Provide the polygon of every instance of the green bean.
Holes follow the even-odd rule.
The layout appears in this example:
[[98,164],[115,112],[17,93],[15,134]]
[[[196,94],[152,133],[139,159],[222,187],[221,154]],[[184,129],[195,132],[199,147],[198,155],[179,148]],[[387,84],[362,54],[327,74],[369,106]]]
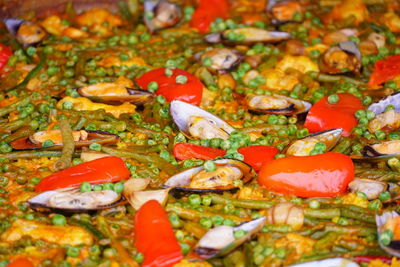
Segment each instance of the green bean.
[[204,82],[204,84],[208,87],[216,84],[214,80],[214,78],[212,74],[204,67],[200,67],[197,71],[196,73],[200,79],[200,80]]
[[140,133],[143,134],[147,134],[145,135],[149,136],[159,133],[153,130],[142,127],[135,125],[132,123],[127,123],[127,125],[126,130],[134,134]]
[[[11,159],[30,158],[51,157],[61,157],[61,151],[37,151],[33,150],[31,151],[24,151],[18,152],[2,153],[0,154],[0,158],[7,159]],[[80,153],[74,153],[73,156],[76,157],[80,156]]]
[[319,251],[330,248],[337,239],[338,237],[338,233],[336,232],[328,232],[324,237],[318,240],[317,241],[314,245],[314,249],[318,251]]
[[307,217],[322,219],[330,219],[341,216],[340,215],[340,209],[336,208],[324,209],[312,209],[306,208],[308,209],[304,209],[304,215]]
[[105,116],[108,114],[102,109],[94,111],[85,111],[67,110],[59,110],[60,113],[69,117],[85,117],[88,121],[98,120],[100,121],[105,119]]
[[267,209],[273,206],[273,203],[268,201],[257,200],[253,200],[245,199],[241,200],[228,197],[215,194],[211,194],[212,203],[219,204],[231,204],[237,207],[252,209]]
[[47,57],[46,56],[45,54],[42,54],[39,62],[27,75],[23,81],[17,85],[11,88],[7,89],[4,90],[6,91],[10,91],[20,89],[26,87],[26,86],[32,78],[34,78],[43,68],[46,62]]
[[327,224],[325,228],[326,231],[331,231],[336,232],[340,234],[357,234],[361,236],[367,236],[372,234],[376,234],[376,228],[361,226],[343,226],[335,224]]
[[364,170],[356,169],[356,171],[355,176],[358,177],[368,179],[372,179],[384,182],[396,182],[400,181],[400,172],[398,172],[390,170]]
[[355,85],[364,85],[365,83],[361,81],[345,76],[337,75],[331,75],[314,72],[310,73],[310,75],[311,77],[316,79],[320,82],[328,82],[328,83],[332,82],[336,82],[343,81],[351,83]]
[[263,124],[262,124],[259,124],[259,125],[248,127],[247,127],[240,129],[243,132],[260,132],[264,133],[265,132],[278,131],[281,129],[286,129],[286,126],[282,125]]
[[288,233],[293,231],[292,227],[289,225],[283,225],[269,224],[265,224],[264,227],[263,231],[274,232],[284,233]]
[[85,117],[81,116],[76,123],[73,128],[73,130],[81,130],[84,126],[87,121],[87,119]]
[[90,223],[86,221],[80,220],[74,218],[70,218],[69,221],[71,223],[79,226],[86,229],[87,230],[93,234],[97,239],[101,239],[105,238],[104,234],[100,231],[94,226]]
[[3,107],[0,108],[0,117],[1,117],[10,113],[18,108],[18,106],[23,106],[28,104],[29,102],[30,104],[31,99],[30,97],[26,97],[14,103],[7,106]]
[[30,126],[26,126],[17,130],[17,131],[10,135],[5,138],[4,137],[4,141],[9,142],[11,142],[20,138],[27,137],[34,133]]
[[178,168],[165,160],[159,156],[155,154],[143,154],[130,151],[125,151],[103,146],[102,149],[103,152],[116,156],[126,158],[131,158],[138,161],[139,162],[149,164],[147,163],[152,163],[156,164],[159,168],[165,172],[170,175],[174,174],[178,172]]
[[351,138],[343,138],[332,150],[332,152],[336,152],[346,154],[350,152],[350,148],[352,143],[350,139]]
[[183,229],[184,229],[192,234],[197,238],[200,239],[207,231],[206,229],[202,227],[197,223],[188,221],[183,224]]
[[177,205],[172,204],[168,204],[166,208],[167,211],[176,213],[178,216],[184,219],[190,220],[194,220],[196,221],[203,217],[211,218],[215,216],[219,216],[225,219],[229,219],[235,222],[236,223],[241,223],[247,221],[248,221],[248,219],[235,216],[231,215],[217,213],[207,212],[202,212],[195,210],[184,208]]
[[311,228],[304,229],[296,232],[294,232],[300,235],[307,236],[309,236],[313,234],[322,229],[323,229],[323,225],[316,225]]
[[350,209],[342,208],[341,211],[341,216],[345,217],[362,221],[373,224],[375,224],[375,219],[374,215],[370,215],[363,212],[358,212]]
[[60,132],[61,130],[63,149],[62,147],[62,152],[60,160],[55,163],[55,168],[56,170],[60,170],[65,169],[71,166],[72,162],[72,156],[74,152],[75,146],[75,144],[73,136],[71,127],[68,120],[62,120],[59,122]]
[[112,122],[96,121],[93,120],[87,123],[92,123],[99,129],[107,130],[114,129],[120,132],[126,130],[126,123],[123,121]]
[[1,125],[0,127],[3,131],[10,132],[17,130],[25,125],[28,125],[30,120],[29,118],[23,118],[25,119],[20,119],[9,122]]

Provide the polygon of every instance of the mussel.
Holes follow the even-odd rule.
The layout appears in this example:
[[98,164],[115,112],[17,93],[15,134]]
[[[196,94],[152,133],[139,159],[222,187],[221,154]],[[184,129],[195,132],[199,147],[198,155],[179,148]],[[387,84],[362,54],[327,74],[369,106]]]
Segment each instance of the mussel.
[[361,54],[357,46],[353,41],[349,41],[339,43],[337,46],[332,47],[325,52],[321,59],[320,64],[320,70],[325,73],[336,74],[349,72],[353,72],[358,73],[360,69],[361,65]]
[[[51,145],[45,147],[48,148],[61,149],[63,145],[62,141],[61,130],[49,130],[45,131],[37,132],[30,136],[17,139],[11,142],[12,148],[16,150],[37,149],[42,148],[44,143],[48,140],[52,141]],[[88,146],[93,143],[106,144],[113,144],[118,142],[119,138],[117,135],[106,132],[100,131],[91,131],[82,130],[78,131],[73,131],[73,137],[75,142],[75,146],[78,147]]]
[[372,111],[377,115],[378,115],[385,112],[387,106],[392,105],[395,109],[396,112],[400,112],[400,91],[398,91],[379,101],[370,105],[367,109]]
[[190,138],[199,139],[206,139],[217,138],[228,139],[230,133],[234,131],[235,129],[227,123],[218,117],[196,106],[177,100],[171,102],[170,108],[170,112],[173,119],[175,123],[183,134]]
[[214,70],[223,73],[227,72],[233,69],[240,63],[243,61],[244,57],[239,51],[231,49],[225,48],[215,48],[210,50],[209,50],[202,54],[201,59],[202,63],[203,62],[207,59],[211,60],[212,64],[208,67],[212,70]]
[[150,179],[130,179],[124,183],[124,189],[123,194],[124,196],[135,210],[137,210],[145,203],[150,200],[157,200],[160,204],[164,205],[168,199],[168,195],[169,189],[151,190],[144,191],[150,182]]
[[[195,252],[200,258],[204,259],[208,259],[216,257],[223,256],[230,252],[242,244],[246,241],[250,239],[257,233],[261,230],[266,221],[266,217],[260,217],[260,218],[247,222],[241,224],[235,227],[229,226],[219,226],[215,227],[210,230],[200,239],[198,243],[195,247]],[[235,237],[235,233],[239,231],[241,232],[240,237]]]
[[132,103],[136,105],[141,105],[148,102],[152,100],[154,96],[151,92],[144,90],[127,88],[121,84],[115,83],[99,83],[79,88],[78,91],[80,95],[88,98],[94,102],[98,102],[110,104],[118,104],[126,102]]
[[245,100],[249,110],[258,113],[275,114],[288,115],[292,115],[304,113],[308,112],[312,105],[305,101],[299,100],[285,96],[281,95],[274,94],[270,95],[262,95],[248,94]]
[[277,43],[291,38],[290,34],[286,32],[274,31],[270,31],[262,29],[250,27],[242,28],[232,29],[226,30],[220,33],[212,33],[205,36],[205,40],[210,43],[222,43],[230,45],[243,44],[266,43]]
[[332,267],[359,267],[360,265],[355,262],[345,258],[331,258],[327,259],[316,261],[307,262],[293,265],[289,266],[291,267],[323,267],[327,266]]
[[381,215],[376,214],[376,220],[379,244],[381,247],[383,249],[390,254],[397,257],[400,257],[400,234],[397,229],[399,229],[400,220],[400,216],[397,212],[393,211],[388,211],[390,212],[385,212]]
[[304,138],[297,140],[290,144],[286,151],[286,155],[299,156],[305,156],[309,155],[314,148],[317,143],[325,143],[327,151],[331,150],[338,142],[344,129],[338,128],[335,129],[333,129],[317,132],[312,134]]
[[144,0],[144,20],[146,25],[151,32],[161,29],[173,26],[179,22],[182,17],[182,13],[181,9],[177,4],[164,0]]
[[5,19],[4,22],[8,30],[16,39],[20,43],[24,46],[30,46],[35,45],[41,42],[45,38],[47,34],[43,28],[37,24],[33,22],[25,20],[17,19]]
[[400,158],[400,140],[391,140],[393,141],[388,141],[381,143],[370,145],[365,146],[362,151],[363,156],[359,156],[353,155],[351,156],[354,161],[357,162],[374,162],[385,161],[391,158],[395,157]]
[[53,190],[44,192],[28,200],[28,203],[32,209],[39,211],[47,212],[73,213],[93,211],[110,208],[116,206],[121,199],[121,195],[112,190],[93,191],[85,192],[80,192],[78,188],[67,188],[63,189]]
[[253,168],[242,161],[231,159],[220,159],[214,161],[216,165],[216,169],[213,171],[208,171],[202,166],[189,169],[174,175],[167,180],[164,185],[165,188],[171,188],[172,193],[189,192],[195,192],[199,193],[212,192],[217,192],[236,189],[241,185],[248,182],[256,176],[256,174]]
[[370,179],[362,179],[356,178],[348,184],[349,189],[353,192],[361,192],[365,194],[369,200],[377,199],[378,198],[380,193],[382,193],[386,191],[388,187],[388,184],[386,183]]
[[288,0],[269,0],[267,5],[266,8],[267,11],[270,15],[272,19],[271,20],[273,24],[282,24],[287,22],[291,22],[295,21],[294,18],[296,13],[302,13],[302,9],[301,5],[298,1]]

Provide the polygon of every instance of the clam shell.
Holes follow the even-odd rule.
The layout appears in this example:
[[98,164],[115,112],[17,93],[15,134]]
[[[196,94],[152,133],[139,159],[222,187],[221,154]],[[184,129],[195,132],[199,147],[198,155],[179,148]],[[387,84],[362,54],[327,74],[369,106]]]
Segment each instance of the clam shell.
[[224,121],[218,117],[198,107],[179,100],[175,100],[171,102],[170,108],[170,112],[173,119],[175,123],[183,134],[190,138],[194,138],[190,133],[189,129],[190,127],[190,118],[194,116],[195,117],[201,117],[211,121],[215,126],[217,128],[228,134],[228,135],[235,130],[234,128]]
[[[266,217],[260,217],[260,218],[247,222],[241,224],[235,227],[227,226],[218,226],[213,228],[206,233],[199,241],[195,248],[195,253],[203,259],[208,259],[225,255],[227,254],[242,244],[246,241],[252,238],[255,234],[261,230],[266,221]],[[245,235],[235,240],[234,232],[240,230],[246,231]]]

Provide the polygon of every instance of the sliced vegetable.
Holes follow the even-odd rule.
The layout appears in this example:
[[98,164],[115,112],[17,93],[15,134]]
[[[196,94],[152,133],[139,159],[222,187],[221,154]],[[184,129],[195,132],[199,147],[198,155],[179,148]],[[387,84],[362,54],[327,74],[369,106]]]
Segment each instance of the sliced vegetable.
[[141,207],[136,214],[135,219],[135,243],[137,250],[144,255],[144,261],[141,266],[150,267],[163,267],[172,266],[180,261],[183,257],[180,247],[176,238],[167,214],[161,205],[155,200],[150,200]]
[[34,264],[27,258],[23,257],[19,257],[10,261],[10,263],[6,266],[9,267],[34,267]]
[[10,56],[13,54],[10,48],[7,46],[1,43],[0,44],[0,71],[2,70],[7,63]]
[[337,93],[338,99],[335,99],[335,104],[332,100],[330,104],[327,96],[315,103],[308,113],[304,126],[306,128],[312,133],[325,130],[336,128],[343,128],[343,133],[342,135],[346,137],[350,135],[352,128],[356,126],[357,122],[356,118],[354,114],[357,110],[364,109],[361,100],[357,97],[347,93]]
[[229,2],[226,0],[201,0],[192,17],[190,25],[195,28],[199,30],[199,32],[204,33],[209,32],[210,28],[210,24],[217,18],[221,18],[226,19],[229,14]]
[[40,192],[62,188],[79,186],[84,182],[88,182],[92,184],[96,184],[110,182],[115,182],[130,178],[130,172],[122,159],[118,157],[110,156],[83,163],[55,173],[42,179],[35,188],[35,192]]
[[223,157],[226,153],[226,151],[222,149],[207,147],[202,146],[188,143],[177,143],[174,147],[173,152],[174,156],[179,160],[184,160],[196,158],[198,159],[211,160],[215,159],[217,157]]
[[244,162],[245,162],[250,165],[257,171],[259,171],[263,165],[273,160],[275,156],[275,155],[279,153],[279,151],[276,147],[272,146],[258,145],[254,145],[252,146],[242,147],[238,149],[238,152],[244,156]]
[[387,59],[377,61],[374,66],[374,69],[371,75],[369,80],[368,85],[372,88],[378,87],[381,84],[394,78],[398,75],[400,75],[400,55],[394,55],[386,58]]
[[163,68],[159,68],[150,71],[146,73],[137,79],[136,80],[139,85],[144,89],[149,90],[156,90],[155,94],[164,96],[167,101],[180,100],[195,105],[199,105],[202,99],[203,85],[200,80],[196,77],[185,71],[181,69],[176,68],[170,69]]
[[293,156],[274,160],[264,165],[260,171],[258,180],[259,184],[270,190],[285,194],[291,194],[302,197],[335,197],[346,191],[348,183],[352,181],[354,177],[354,166],[351,158],[341,153],[330,152],[311,156]]

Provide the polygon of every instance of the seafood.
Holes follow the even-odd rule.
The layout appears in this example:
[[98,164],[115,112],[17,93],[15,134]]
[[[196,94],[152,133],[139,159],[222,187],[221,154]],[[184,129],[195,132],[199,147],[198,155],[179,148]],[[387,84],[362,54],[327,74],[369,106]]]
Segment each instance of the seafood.
[[179,22],[182,16],[181,8],[176,4],[165,0],[144,0],[144,13],[145,11],[144,20],[146,25],[151,32],[161,29],[173,26]]
[[383,249],[390,254],[397,257],[400,257],[400,237],[397,229],[400,222],[400,217],[398,213],[394,211],[389,211],[384,213],[381,215],[376,214],[376,223],[377,227],[379,244],[381,247]]
[[273,24],[279,24],[288,22],[295,21],[294,18],[296,13],[300,14],[302,13],[302,9],[301,4],[297,1],[286,0],[282,1],[273,0],[268,2],[266,10],[271,14]]
[[167,201],[169,189],[151,190],[144,191],[150,182],[150,179],[129,179],[124,185],[124,190],[123,194],[124,196],[132,206],[136,210],[140,209],[143,204],[150,200],[157,200],[160,204],[164,205]]
[[206,59],[207,59],[211,60],[212,64],[209,68],[220,72],[227,72],[231,70],[237,66],[243,59],[244,57],[239,52],[239,51],[226,48],[217,48],[209,50],[202,54],[201,59],[203,63]]
[[332,47],[326,51],[322,58],[320,62],[320,67],[321,71],[332,74],[335,74],[347,72],[359,72],[361,65],[361,54],[357,47],[355,43],[351,41],[340,42],[337,46]]
[[369,179],[359,179],[357,178],[350,182],[348,186],[351,191],[354,192],[361,192],[365,194],[369,200],[377,199],[379,196],[379,194],[386,191],[388,187],[387,183],[377,181]]
[[227,30],[221,33],[215,33],[209,34],[205,36],[205,40],[210,43],[240,44],[251,44],[259,42],[264,43],[274,43],[279,42],[290,39],[291,35],[287,32],[271,31],[255,28],[239,28]]
[[4,22],[8,30],[16,39],[20,43],[25,46],[30,46],[35,45],[41,42],[47,35],[47,34],[43,28],[37,24],[33,22],[24,20],[16,19],[6,19]]
[[317,267],[321,266],[338,267],[359,267],[360,265],[355,262],[345,258],[332,258],[328,259],[303,263],[292,265],[289,267]]
[[251,95],[249,94],[246,98],[246,102],[249,110],[259,113],[291,115],[305,113],[311,108],[311,104],[305,101],[303,101],[280,95],[275,94],[269,95]]
[[302,208],[291,203],[280,203],[270,208],[267,212],[267,222],[271,224],[283,225],[290,225],[293,230],[298,230],[303,226],[304,220],[304,214]]

